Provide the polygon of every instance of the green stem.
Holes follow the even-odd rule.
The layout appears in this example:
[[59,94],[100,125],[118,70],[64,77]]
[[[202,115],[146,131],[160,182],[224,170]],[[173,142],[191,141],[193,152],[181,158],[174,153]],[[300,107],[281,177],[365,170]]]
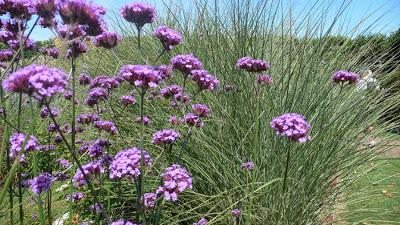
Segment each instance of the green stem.
[[137,26],[138,36],[137,35],[138,45],[138,49],[140,52],[141,48],[141,27]]
[[282,190],[284,194],[286,191],[287,181],[287,177],[289,168],[290,154],[290,147],[287,152],[286,163],[284,177],[283,184],[283,186]]
[[143,152],[144,146],[144,108],[145,94],[146,92],[143,88],[140,93],[140,119],[141,123],[140,134],[140,139],[141,159],[141,172],[139,178],[138,190],[139,192],[137,198],[138,209],[136,213],[136,220],[139,221],[138,219],[140,212],[142,215],[143,224],[146,225],[146,219],[144,205],[143,203],[144,187],[145,180],[144,179],[145,170],[144,161],[144,156]]

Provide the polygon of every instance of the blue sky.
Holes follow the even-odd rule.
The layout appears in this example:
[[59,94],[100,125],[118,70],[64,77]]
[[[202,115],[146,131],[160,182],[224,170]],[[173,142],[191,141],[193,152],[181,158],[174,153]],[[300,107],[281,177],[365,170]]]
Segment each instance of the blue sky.
[[[371,31],[375,33],[380,33],[387,34],[400,28],[400,4],[400,0],[352,0],[346,14],[347,27],[354,27],[360,20],[366,16],[369,16],[368,21],[364,24],[377,20],[380,16],[384,16]],[[133,0],[94,0],[96,3],[101,5],[109,11],[118,11],[121,6],[132,1]],[[283,0],[291,3],[294,8],[294,12],[300,12],[305,9],[318,0]],[[51,33],[45,29],[36,29],[32,34],[32,38],[35,40],[44,40],[51,37]],[[185,7],[190,7],[189,1],[200,1],[198,0],[164,0],[165,2],[180,3]],[[324,4],[335,3],[331,9],[335,10],[339,7],[338,3],[343,1],[341,0],[319,0]],[[151,0],[150,3],[156,6],[156,7],[160,12],[163,4],[162,0]],[[224,0],[217,0],[224,4]],[[262,0],[252,0],[255,1],[264,1]]]

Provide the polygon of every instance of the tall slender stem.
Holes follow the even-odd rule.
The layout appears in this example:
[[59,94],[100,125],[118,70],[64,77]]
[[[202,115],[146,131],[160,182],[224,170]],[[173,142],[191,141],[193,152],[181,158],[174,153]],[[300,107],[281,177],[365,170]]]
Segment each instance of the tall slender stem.
[[284,175],[283,186],[282,190],[284,194],[286,192],[287,178],[289,168],[290,154],[290,147],[287,152],[286,163]]
[[138,221],[139,214],[141,213],[142,215],[143,224],[146,225],[146,219],[143,201],[144,201],[143,197],[144,191],[144,181],[145,183],[144,176],[145,172],[144,159],[143,148],[144,150],[144,109],[145,93],[147,92],[143,88],[140,92],[140,120],[141,124],[140,133],[140,139],[141,159],[141,172],[139,177],[139,181],[137,191],[138,191],[137,196],[138,194],[137,199],[138,209],[136,213],[136,220]]
[[140,52],[141,48],[141,27],[139,26],[137,26],[138,36],[137,35],[138,43],[138,49]]
[[157,63],[159,59],[163,56],[166,51],[164,47],[161,52],[158,56],[155,61],[155,63]]
[[75,75],[75,69],[76,65],[75,64],[75,60],[74,53],[72,53],[71,62],[71,67],[72,85],[72,110],[71,127],[72,131],[71,132],[71,143],[72,151],[75,152],[75,137],[76,133],[75,124],[76,104],[75,106],[76,96],[76,92],[75,88],[76,84]]

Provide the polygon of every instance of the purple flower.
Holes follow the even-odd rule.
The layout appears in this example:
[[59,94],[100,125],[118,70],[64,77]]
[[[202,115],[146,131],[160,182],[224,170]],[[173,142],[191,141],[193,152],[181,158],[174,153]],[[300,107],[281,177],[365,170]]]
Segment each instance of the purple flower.
[[90,207],[89,205],[89,210],[96,213],[96,214],[100,214],[101,212],[102,207],[103,209],[103,205],[101,204],[96,203],[92,205]]
[[56,162],[62,167],[64,168],[68,168],[72,165],[71,164],[68,160],[62,158],[58,158],[57,160],[56,158]]
[[99,35],[94,38],[93,43],[96,47],[101,47],[109,49],[114,48],[122,39],[122,37],[116,33],[106,31],[108,32],[103,32],[103,33]]
[[197,222],[193,223],[193,225],[204,225],[208,223],[208,220],[204,218],[202,218]]
[[81,73],[83,74],[80,74],[78,78],[80,86],[81,85],[89,85],[91,83],[91,79],[90,76],[86,75],[88,74]]
[[117,129],[114,123],[110,121],[95,121],[94,123],[94,127],[101,131],[105,131],[111,134],[111,135],[115,135],[117,133]]
[[136,99],[133,97],[135,96],[129,95],[125,96],[122,96],[120,99],[121,104],[126,106],[128,105],[132,105],[136,103]]
[[137,3],[133,3],[127,4],[122,7],[120,12],[123,18],[129,22],[134,23],[139,29],[145,25],[147,23],[151,23],[155,21],[156,16],[156,12],[154,7],[148,4],[139,2],[135,2]]
[[132,85],[136,86],[137,87],[141,87],[146,89],[150,87],[150,88],[154,88],[155,87],[162,81],[162,77],[160,71],[155,68],[151,66],[145,65],[125,65],[120,69],[119,73],[122,78],[127,81]]
[[[150,118],[148,116],[144,116],[143,119],[143,123],[144,125],[148,125],[150,122]],[[141,123],[142,123],[141,117],[139,115],[136,119],[136,122],[140,124]]]
[[207,105],[201,104],[196,104],[192,105],[192,112],[197,115],[201,117],[208,117],[210,113],[210,110]]
[[87,151],[89,156],[93,158],[97,158],[103,155],[104,151],[104,147],[98,144],[99,143],[95,143],[89,146],[88,147]]
[[250,171],[254,170],[254,163],[251,161],[247,161],[249,162],[242,163],[240,167],[242,169],[248,170]]
[[294,113],[288,113],[272,119],[271,123],[271,127],[275,130],[277,135],[281,136],[285,136],[296,142],[305,142],[310,139],[309,132],[311,128],[311,126],[306,120],[304,116]]
[[11,40],[15,39],[16,38],[14,34],[14,33],[8,30],[1,30],[0,33],[0,41],[6,43]]
[[8,49],[2,49],[4,50],[0,50],[0,62],[4,62],[12,60],[14,54],[12,50]]
[[51,19],[40,18],[38,22],[39,25],[44,28],[50,28],[54,26],[54,27],[57,26],[57,22],[56,19],[53,18]]
[[120,86],[120,82],[115,78],[117,77],[110,77],[103,75],[102,76],[98,76],[91,80],[91,82],[89,88],[101,87],[108,90],[114,89],[119,87]]
[[160,145],[164,144],[168,145],[169,144],[173,144],[180,136],[179,132],[176,131],[171,129],[164,129],[166,130],[157,131],[157,132],[153,134],[153,138],[152,143],[156,145]]
[[56,144],[58,144],[62,143],[63,140],[61,136],[57,135],[58,136],[55,136],[54,140]]
[[121,220],[115,221],[108,225],[139,225],[134,223],[133,223],[129,221],[127,221],[120,219]]
[[[26,137],[25,134],[21,133],[14,133],[10,138],[9,140],[11,145],[9,154],[10,158],[15,159],[16,159],[17,156],[22,149],[22,146],[24,142]],[[27,141],[24,147],[24,151],[32,151],[37,150],[38,142],[37,138],[33,136],[30,136],[30,137]],[[24,158],[24,154],[22,154],[20,160],[22,162],[24,162],[25,156]]]
[[162,89],[161,89],[160,93],[163,97],[168,98],[173,96],[177,94],[182,92],[182,87],[181,87],[177,85],[170,85],[172,86],[168,86]]
[[56,147],[52,145],[38,145],[37,148],[38,151],[46,152],[50,151],[55,150]]
[[203,126],[204,126],[204,124],[201,120],[199,116],[192,113],[189,113],[187,114],[183,117],[182,122],[184,122],[190,126],[195,126],[199,128]]
[[[23,46],[24,50],[34,50],[36,48],[36,44],[34,40],[28,39],[24,37],[23,40]],[[7,41],[7,45],[12,49],[16,51],[20,48],[20,43],[19,39],[12,39]]]
[[257,82],[262,85],[267,85],[272,84],[273,80],[272,79],[269,75],[259,75],[257,78]]
[[49,20],[53,19],[55,17],[56,11],[56,5],[55,0],[36,0],[36,1],[34,4],[35,10],[37,15],[44,19]]
[[49,190],[53,180],[53,178],[50,174],[46,173],[43,173],[29,181],[29,183],[31,191],[39,195],[40,194],[43,192],[47,192]]
[[25,20],[29,20],[31,17],[35,12],[35,10],[32,4],[31,0],[4,0],[0,1],[0,14],[4,14],[4,12],[8,12],[9,13],[11,18],[13,18]]
[[182,35],[176,31],[166,26],[160,26],[155,30],[154,35],[159,39],[165,50],[172,50],[174,46],[178,45],[178,44],[182,43],[183,39]]
[[134,147],[132,148],[123,150],[117,153],[114,158],[110,165],[110,179],[117,179],[126,177],[136,179],[141,173],[141,155],[143,155],[144,161],[143,165],[146,167],[150,165],[152,160],[148,152],[140,150],[139,148]]
[[252,72],[259,72],[268,70],[270,67],[270,66],[266,61],[258,59],[254,59],[250,57],[245,57],[241,58],[237,61],[236,66],[240,69],[247,70],[245,71]]
[[33,64],[17,71],[8,76],[3,82],[3,88],[11,92],[23,93],[31,95],[31,94],[35,93],[35,97],[41,100],[45,99],[46,97],[50,97],[57,93],[63,92],[66,85],[67,84],[66,75],[63,71],[54,68],[50,68],[46,66]]
[[353,84],[357,82],[360,78],[360,76],[358,74],[344,70],[340,70],[333,74],[332,77],[333,82],[338,83],[344,83],[348,82],[349,84]]
[[[73,192],[72,195],[72,202],[76,202],[86,197],[86,195],[84,193],[80,192]],[[67,203],[69,200],[70,202],[70,195],[68,194],[66,198]]]
[[96,114],[80,114],[82,115],[78,115],[76,120],[77,122],[78,123],[83,124],[87,124],[94,123],[94,122],[99,120],[101,118]]
[[215,76],[211,75],[205,70],[192,70],[191,73],[192,80],[196,82],[200,90],[213,90],[215,87],[219,85],[219,81]]
[[241,212],[240,210],[235,208],[235,210],[234,208],[231,212],[232,217],[237,218],[240,216]]
[[100,100],[104,100],[108,98],[108,93],[106,89],[98,87],[99,88],[94,88],[89,90],[88,92],[88,96],[87,97],[84,101],[87,105],[92,107],[93,106],[99,103]]
[[50,123],[52,124],[49,124],[48,129],[49,132],[53,132],[57,131],[57,128],[55,124],[54,123]]
[[173,70],[171,66],[169,65],[159,65],[161,66],[156,66],[155,68],[160,71],[162,78],[163,79],[167,79],[172,77],[172,74]]
[[41,118],[46,118],[51,114],[52,117],[57,117],[59,113],[59,110],[56,108],[50,108],[50,113],[47,107],[44,107],[40,112],[39,114]]
[[83,25],[86,29],[87,34],[91,36],[95,36],[100,34],[106,30],[106,25],[102,17],[105,9],[96,5],[92,1],[80,0],[69,0],[67,1],[59,1],[57,6],[58,6],[59,15],[60,15],[64,23],[65,24],[74,25],[76,24]]
[[57,28],[58,33],[61,38],[75,39],[86,35],[87,34],[85,30],[86,30],[85,26],[78,25],[78,26],[60,25]]
[[181,124],[180,120],[178,120],[177,116],[173,115],[174,116],[170,116],[168,120],[172,125],[177,125]]
[[[98,175],[104,173],[104,169],[99,161],[93,161],[81,166],[82,167],[84,172],[90,180],[91,179],[95,179],[95,175]],[[78,168],[73,178],[73,182],[76,187],[79,187],[84,185],[87,183],[84,176],[81,172],[79,168]]]
[[198,59],[192,55],[194,54],[190,54],[186,55],[178,55],[172,58],[170,61],[172,65],[173,69],[178,70],[185,74],[185,75],[189,75],[190,74],[192,70],[199,70],[203,68],[203,66],[199,59]]
[[154,208],[156,203],[157,196],[156,193],[145,193],[143,197],[144,197],[144,204],[145,208]]
[[192,179],[189,174],[187,170],[183,167],[179,165],[175,164],[173,164],[173,165],[165,169],[165,170],[161,175],[163,178],[163,185],[158,187],[157,191],[155,192],[158,194],[164,194],[164,197],[166,201],[177,201],[178,199],[178,195],[187,189],[192,189]]
[[84,42],[78,39],[73,39],[75,40],[68,41],[68,47],[69,47],[67,51],[66,57],[68,58],[75,57],[75,58],[82,54],[87,52],[88,50],[88,48]]
[[51,57],[55,59],[57,59],[59,57],[60,51],[58,48],[54,47],[52,48],[43,48],[39,51],[43,54]]

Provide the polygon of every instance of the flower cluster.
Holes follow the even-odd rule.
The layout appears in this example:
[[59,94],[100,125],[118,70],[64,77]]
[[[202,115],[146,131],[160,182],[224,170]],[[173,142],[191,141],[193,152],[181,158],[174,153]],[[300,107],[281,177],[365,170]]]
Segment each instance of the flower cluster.
[[177,201],[178,199],[178,195],[187,189],[192,189],[192,179],[189,174],[187,170],[183,167],[179,165],[175,164],[173,164],[173,165],[165,169],[165,170],[161,175],[163,178],[163,185],[158,187],[157,191],[155,192],[158,194],[163,194],[166,201]]
[[270,66],[266,61],[258,59],[254,59],[250,57],[245,57],[241,58],[237,61],[236,66],[240,69],[247,70],[245,71],[252,72],[259,72],[268,70],[270,67]]
[[168,98],[177,94],[181,93],[182,91],[182,87],[181,87],[177,85],[171,85],[166,87],[162,89],[161,89],[160,93],[163,97]]
[[150,118],[148,116],[144,116],[143,118],[143,122],[140,116],[138,116],[135,121],[136,122],[140,124],[143,123],[144,125],[148,125],[150,122]]
[[[80,192],[73,192],[72,195],[72,202],[76,202],[86,197],[86,195],[84,193]],[[69,193],[66,198],[67,201],[70,201],[71,199]]]
[[208,222],[208,220],[204,218],[202,218],[197,222],[193,223],[193,225],[206,225]]
[[135,100],[134,96],[130,95],[125,95],[127,96],[122,96],[120,99],[121,104],[126,106],[128,105],[132,105],[136,103],[136,98]]
[[162,80],[161,72],[154,67],[146,65],[125,65],[120,69],[119,73],[122,78],[127,81],[132,85],[136,86],[137,87],[141,87],[145,89],[149,88],[153,88],[157,86]]
[[174,57],[170,60],[171,66],[172,64],[173,69],[178,70],[185,74],[185,75],[189,75],[190,74],[192,70],[199,70],[203,68],[203,66],[199,59],[197,59],[193,54],[189,54],[187,55],[178,55]]
[[117,129],[114,123],[110,121],[95,121],[93,126],[101,131],[105,131],[111,134],[111,135],[115,135],[117,133]]
[[210,110],[207,105],[201,104],[196,104],[192,105],[192,112],[197,115],[201,117],[208,117],[210,113]]
[[247,161],[249,162],[242,163],[240,167],[242,169],[251,171],[254,170],[254,163],[251,161]]
[[238,209],[236,208],[232,210],[231,209],[231,213],[232,217],[236,218],[240,217],[241,213],[242,212]]
[[333,82],[338,83],[344,83],[349,82],[347,83],[352,84],[357,82],[360,80],[360,76],[358,74],[344,70],[340,70],[333,74],[331,78],[332,78]]
[[57,59],[59,57],[60,51],[58,48],[54,47],[50,48],[44,48],[40,49],[40,52],[44,55],[49,56],[55,59]]
[[93,106],[99,103],[99,101],[104,100],[108,98],[108,93],[106,89],[99,87],[91,89],[88,91],[88,95],[84,101],[87,105],[92,107]]
[[0,62],[4,62],[9,61],[12,59],[14,54],[12,50],[8,49],[2,49],[4,50],[0,50]]
[[174,30],[166,26],[160,26],[155,30],[154,35],[159,39],[165,50],[172,50],[174,46],[178,45],[179,44],[183,41],[183,38],[181,34]]
[[141,173],[141,158],[143,155],[144,161],[143,165],[146,167],[150,165],[152,160],[149,154],[145,151],[140,150],[139,148],[134,147],[132,148],[123,150],[117,153],[114,158],[110,165],[110,178],[113,179],[123,178],[126,177],[136,179]]
[[114,89],[119,87],[120,86],[120,82],[119,81],[116,77],[111,77],[105,76],[101,75],[103,76],[98,76],[91,80],[89,88],[91,89],[96,87],[100,87],[105,89],[108,90]]
[[[14,133],[10,138],[10,145],[11,145],[9,154],[10,158],[15,159],[19,153],[21,151],[26,137],[25,134],[21,133]],[[25,144],[24,149],[24,151],[32,151],[37,150],[38,145],[38,141],[36,137],[32,136],[31,135]],[[25,159],[24,154],[22,154],[20,160],[22,162],[24,162]]]
[[[22,46],[24,50],[34,50],[36,48],[36,44],[35,41],[32,40],[25,37],[23,37],[22,42],[23,40],[23,44]],[[18,39],[7,40],[7,45],[12,49],[16,51],[20,48],[20,40]]]
[[83,74],[80,74],[78,78],[80,86],[81,85],[87,85],[91,84],[91,80],[90,76],[86,75],[88,74],[81,73]]
[[59,158],[56,160],[59,165],[64,168],[68,168],[72,165],[71,164],[68,160],[61,158]]
[[120,219],[120,220],[112,222],[110,225],[138,225],[129,221],[127,221]]
[[133,3],[127,4],[122,7],[120,12],[123,18],[129,22],[133,23],[139,28],[143,27],[146,23],[150,23],[154,22],[156,17],[156,13],[155,9],[151,5],[138,2],[140,3]]
[[[95,179],[95,176],[100,174],[104,173],[104,169],[100,162],[96,161],[93,161],[81,166],[85,174],[88,178],[89,179]],[[73,178],[73,182],[76,187],[79,187],[84,185],[88,183],[87,182],[84,176],[79,168],[77,168],[76,172]]]
[[267,85],[272,84],[273,80],[272,79],[269,75],[259,75],[257,78],[257,82],[262,85]]
[[46,97],[50,97],[57,93],[63,92],[66,85],[67,84],[66,75],[63,71],[55,68],[50,68],[46,66],[42,65],[38,65],[32,64],[17,71],[8,76],[3,82],[3,88],[8,91],[13,92],[29,94],[30,95],[35,94],[35,97],[43,101]]
[[46,173],[43,173],[29,181],[29,183],[31,191],[39,195],[40,194],[49,190],[53,180],[53,178],[50,174]]
[[94,38],[93,43],[96,47],[101,47],[109,49],[114,48],[122,39],[122,37],[118,34],[114,32],[110,32],[106,31],[107,32],[104,32]]
[[76,121],[81,124],[87,124],[94,123],[96,121],[100,120],[100,117],[96,114],[80,114],[82,115],[78,115]]
[[1,1],[0,2],[0,15],[5,13],[8,12],[11,18],[13,18],[25,20],[29,20],[31,17],[35,12],[34,6],[33,6],[31,1],[29,0],[3,0]]
[[145,193],[143,196],[144,200],[144,204],[145,208],[154,208],[156,203],[157,195],[156,193]]
[[170,129],[166,129],[164,130],[158,131],[155,133],[153,135],[152,143],[156,145],[157,145],[166,144],[164,145],[173,144],[180,136],[180,135],[177,131]]
[[204,126],[204,124],[199,116],[192,113],[189,113],[187,114],[181,119],[183,124],[184,123],[185,123],[189,125],[190,126],[195,126],[199,128]]
[[49,110],[47,107],[45,107],[39,112],[39,116],[42,118],[47,118],[50,114],[53,117],[57,117],[59,113],[59,110],[56,108],[50,108],[50,113]]
[[219,85],[219,80],[214,76],[209,74],[208,71],[204,70],[192,70],[191,73],[192,80],[196,82],[200,90],[212,90],[217,86]]
[[281,136],[285,136],[296,142],[305,142],[310,139],[309,132],[311,128],[311,126],[306,120],[304,116],[294,113],[287,113],[275,118],[271,121],[271,127],[276,130],[277,135]]

